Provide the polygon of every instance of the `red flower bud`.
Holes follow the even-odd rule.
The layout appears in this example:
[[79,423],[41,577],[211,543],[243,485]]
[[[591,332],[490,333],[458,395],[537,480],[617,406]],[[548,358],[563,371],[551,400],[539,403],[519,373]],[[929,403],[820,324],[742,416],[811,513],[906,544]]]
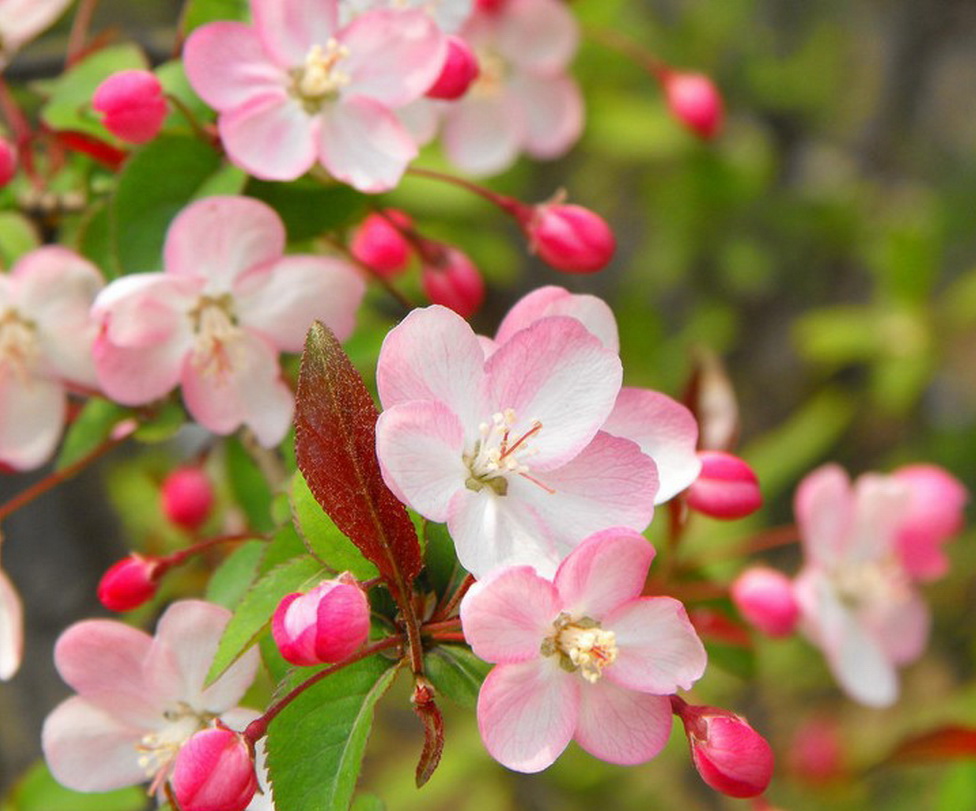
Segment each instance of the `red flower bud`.
[[297,593],[286,596],[275,611],[272,621],[272,634],[281,653],[286,660],[297,665],[310,665],[342,661],[364,644],[368,637],[370,622],[369,604],[362,589],[350,576],[344,575],[338,579],[326,581],[305,594]]
[[800,609],[794,594],[791,580],[780,572],[768,567],[756,566],[745,570],[731,585],[731,597],[738,610],[748,622],[762,632],[772,637],[780,637],[790,635],[795,629],[800,616]]
[[661,79],[668,105],[672,114],[686,127],[701,138],[709,139],[716,135],[721,128],[724,116],[722,99],[711,79],[704,74],[667,71]]
[[134,609],[142,605],[155,595],[158,583],[157,578],[160,573],[158,561],[134,554],[117,562],[108,569],[102,577],[97,588],[97,596],[102,605],[113,611],[125,611]]
[[113,74],[100,84],[93,95],[92,108],[103,114],[103,124],[112,134],[125,141],[136,144],[144,143],[156,137],[167,114],[167,105],[160,82],[154,74],[140,70],[126,70]]
[[213,506],[214,498],[213,488],[209,478],[204,471],[196,467],[184,467],[171,472],[162,485],[161,496],[162,511],[167,518],[175,524],[191,531],[199,528],[207,519]]
[[422,271],[422,286],[430,301],[450,308],[466,319],[477,311],[483,302],[485,293],[484,281],[476,266],[463,252],[453,247],[443,247],[436,262],[425,262]]
[[18,165],[18,159],[16,147],[9,141],[5,138],[0,137],[0,188],[6,186],[13,178],[16,174]]
[[762,497],[757,476],[746,462],[736,456],[720,451],[700,451],[698,455],[702,463],[702,472],[686,493],[686,501],[690,508],[715,518],[732,519],[744,517],[754,512],[762,506]]
[[455,100],[465,94],[474,81],[478,78],[480,70],[477,58],[472,49],[463,38],[455,36],[447,36],[447,54],[440,74],[432,86],[427,90],[426,95],[431,98],[445,100]]
[[244,811],[256,792],[258,785],[251,750],[242,735],[224,727],[219,726],[199,731],[190,737],[178,751],[170,783],[181,811]]
[[404,212],[394,209],[388,209],[381,213],[371,213],[362,222],[353,234],[349,247],[353,257],[382,277],[391,278],[406,269],[411,257],[411,246],[397,226],[410,227],[412,223],[411,218]]
[[570,273],[591,273],[603,269],[612,258],[616,248],[615,236],[607,223],[597,214],[578,205],[557,203],[546,203],[535,206],[521,223],[530,243],[530,248],[553,268]]

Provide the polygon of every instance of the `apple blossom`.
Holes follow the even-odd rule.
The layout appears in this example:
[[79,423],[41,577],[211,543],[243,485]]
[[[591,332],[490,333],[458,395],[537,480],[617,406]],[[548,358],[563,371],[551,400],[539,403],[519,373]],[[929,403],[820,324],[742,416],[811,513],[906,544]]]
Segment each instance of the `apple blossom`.
[[350,335],[365,284],[353,267],[334,258],[308,255],[284,255],[285,229],[272,208],[249,197],[216,196],[193,202],[172,221],[164,243],[164,272],[132,274],[113,281],[97,298],[93,311],[102,328],[93,352],[101,385],[110,398],[127,405],[139,405],[161,398],[180,384],[187,409],[199,423],[217,434],[229,434],[243,424],[251,428],[261,445],[275,446],[287,433],[293,410],[293,394],[281,378],[278,351],[296,352],[302,349],[306,331],[316,318],[326,323],[341,339]]
[[714,518],[727,519],[741,518],[751,514],[762,506],[762,497],[757,476],[745,461],[731,454],[720,451],[700,451],[699,456],[702,466],[701,472],[689,488],[686,497],[687,504],[692,509]]
[[338,0],[251,0],[253,24],[224,21],[203,25],[190,35],[184,49],[185,70],[195,91],[219,113],[217,129],[230,159],[256,177],[271,180],[294,180],[319,163],[337,179],[368,193],[394,188],[418,148],[393,111],[422,96],[436,79],[444,62],[445,37],[430,17],[420,10],[378,9],[365,12],[340,27]]
[[384,410],[377,423],[377,451],[384,479],[398,497],[431,521],[446,522],[462,565],[478,578],[503,565],[528,564],[548,576],[584,535],[614,525],[643,530],[652,516],[658,476],[653,462],[634,443],[599,431],[616,401],[622,373],[619,359],[576,319],[560,316],[543,317],[506,338],[486,361],[482,342],[456,313],[436,305],[413,312],[386,336],[379,358],[376,381]]
[[113,620],[85,620],[66,629],[55,646],[55,662],[62,677],[79,694],[64,701],[48,715],[41,740],[48,765],[56,780],[78,792],[102,792],[151,780],[153,792],[169,779],[176,756],[189,737],[220,717],[230,727],[242,727],[257,715],[235,706],[254,679],[259,657],[256,649],[249,650],[207,689],[204,681],[231,613],[224,608],[200,601],[187,600],[172,604],[159,620],[155,637]]
[[23,255],[7,274],[0,274],[0,461],[18,470],[37,468],[51,457],[60,438],[67,414],[66,388],[77,387],[92,390],[98,386],[91,354],[96,328],[89,315],[90,305],[103,284],[102,277],[94,265],[70,250],[57,246],[45,246]]
[[163,514],[174,524],[192,531],[197,529],[208,519],[214,503],[214,490],[209,475],[199,467],[183,467],[170,472],[163,482],[160,492],[160,500]]
[[103,125],[115,136],[130,143],[139,144],[152,140],[159,132],[167,115],[168,109],[161,83],[152,72],[141,70],[126,70],[111,75],[98,86],[92,98],[92,108],[102,114]]
[[537,772],[550,766],[573,738],[590,754],[615,764],[637,764],[653,758],[666,745],[671,727],[671,694],[690,687],[703,673],[707,656],[680,603],[670,597],[640,597],[654,552],[649,542],[634,531],[618,528],[599,532],[583,540],[560,565],[551,581],[527,566],[502,567],[474,585],[461,602],[461,618],[465,636],[477,656],[496,665],[481,687],[477,708],[479,730],[488,752],[506,767],[523,772]]
[[23,610],[20,598],[14,586],[4,571],[0,568],[0,680],[9,680],[15,675],[21,664],[23,653]]
[[72,0],[0,0],[0,68],[6,65],[17,51],[25,44],[53,24],[68,6]]
[[251,750],[243,736],[225,727],[215,726],[194,733],[180,749],[176,757],[171,780],[174,795],[182,811],[244,811],[258,789],[258,782]]

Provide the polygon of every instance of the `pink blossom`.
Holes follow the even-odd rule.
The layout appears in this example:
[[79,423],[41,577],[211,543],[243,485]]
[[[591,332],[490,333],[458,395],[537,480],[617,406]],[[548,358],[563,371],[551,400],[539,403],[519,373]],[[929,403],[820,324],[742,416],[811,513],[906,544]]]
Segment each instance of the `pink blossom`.
[[553,268],[570,273],[591,273],[603,269],[611,260],[616,248],[616,239],[608,224],[599,215],[581,206],[556,202],[534,206],[521,224],[529,239],[531,250]]
[[795,496],[795,510],[806,562],[794,584],[802,617],[800,629],[821,649],[835,678],[850,697],[869,706],[888,706],[895,701],[898,694],[897,667],[915,660],[923,651],[929,631],[929,613],[899,555],[898,537],[909,510],[910,487],[893,476],[865,473],[852,485],[846,473],[837,465],[826,465],[809,474],[801,483]]
[[168,109],[161,84],[152,72],[140,70],[126,70],[111,75],[99,85],[92,98],[92,108],[103,115],[103,125],[115,136],[130,143],[141,144],[153,139],[159,132],[167,115]]
[[109,397],[128,406],[147,403],[164,396],[180,384],[185,405],[196,421],[217,434],[229,434],[243,424],[251,427],[260,443],[270,447],[283,439],[291,420],[294,397],[281,377],[278,351],[299,352],[308,328],[316,318],[329,325],[341,339],[350,335],[365,284],[353,267],[334,258],[284,253],[285,230],[277,214],[268,205],[246,197],[210,197],[189,205],[171,223],[164,249],[164,272],[134,274],[112,282],[96,300],[93,310],[102,327],[94,351],[99,379]]
[[565,153],[579,138],[583,124],[583,105],[579,88],[567,72],[579,41],[575,17],[560,0],[510,0],[496,11],[477,10],[460,32],[476,52],[481,73],[465,96],[445,109],[442,134],[445,151],[452,162],[468,173],[480,175],[497,174],[510,166],[521,152],[540,159],[553,159]]
[[584,535],[614,525],[643,530],[651,518],[658,477],[653,463],[634,443],[599,431],[616,401],[622,372],[619,359],[576,319],[558,316],[541,318],[506,338],[486,361],[481,342],[464,320],[448,309],[435,305],[412,313],[386,336],[378,362],[377,383],[384,410],[377,423],[377,451],[386,483],[406,503],[430,520],[447,523],[462,565],[479,577],[503,565],[529,564],[548,576]]
[[385,8],[412,8],[424,11],[432,17],[442,31],[449,34],[456,33],[471,14],[474,5],[473,0],[342,0],[340,4],[340,22],[344,25],[359,15],[372,9]]
[[368,215],[356,229],[349,244],[350,251],[354,258],[384,278],[391,278],[406,270],[412,256],[412,248],[398,226],[408,228],[412,226],[412,220],[406,213],[396,209],[387,209],[382,212],[375,212]]
[[758,478],[750,466],[740,458],[722,451],[701,451],[698,456],[702,464],[701,472],[689,489],[686,497],[688,506],[692,509],[715,518],[726,519],[742,518],[753,513],[762,506],[763,501]]
[[481,273],[469,257],[458,248],[426,241],[427,249],[421,271],[421,280],[424,291],[432,303],[442,305],[449,308],[463,317],[468,318],[475,314],[483,302],[485,295],[485,286]]
[[72,0],[0,0],[0,67],[5,66],[19,49],[55,22]]
[[91,390],[96,388],[97,382],[91,354],[96,328],[89,315],[90,307],[103,282],[98,270],[82,257],[63,247],[46,246],[20,257],[8,274],[0,274],[0,461],[20,470],[35,468],[47,461],[55,450],[66,418],[67,404],[66,389],[73,386]]
[[792,581],[781,572],[765,566],[754,566],[745,570],[732,584],[730,591],[733,602],[742,615],[750,624],[771,637],[780,637],[792,634],[795,629],[800,616],[799,606],[794,595]]
[[633,531],[619,528],[599,532],[584,540],[560,565],[551,582],[527,566],[502,568],[475,584],[462,601],[461,616],[465,636],[477,656],[496,665],[481,687],[477,709],[479,730],[488,752],[502,764],[519,772],[537,772],[550,766],[572,739],[594,756],[619,765],[637,764],[655,757],[669,739],[672,711],[669,695],[691,686],[703,673],[707,656],[680,603],[670,597],[640,597],[654,551],[648,541]]
[[250,747],[242,735],[224,727],[216,726],[197,732],[181,747],[176,759],[171,782],[174,795],[181,811],[240,811],[246,808],[258,789],[258,780]]
[[65,786],[82,792],[101,792],[150,780],[155,791],[169,778],[175,758],[184,742],[194,733],[219,718],[232,728],[241,728],[257,714],[235,706],[254,679],[259,657],[252,648],[207,689],[203,684],[231,612],[209,603],[187,600],[172,604],[159,620],[155,637],[113,620],[85,620],[66,629],[55,646],[55,662],[61,676],[78,694],[61,703],[46,719],[41,739],[50,772]]
[[0,680],[9,680],[15,675],[21,664],[23,653],[23,612],[21,600],[13,584],[4,572],[0,568]]
[[218,129],[230,159],[255,176],[272,180],[294,180],[318,163],[338,179],[366,192],[380,192],[394,187],[418,148],[392,111],[422,96],[436,79],[444,62],[444,36],[429,16],[420,10],[372,9],[340,27],[338,0],[251,0],[253,25],[235,22],[214,22],[196,29],[186,41],[184,57],[188,79],[202,98],[219,112]]
[[438,78],[426,93],[426,97],[443,100],[456,100],[465,94],[480,73],[477,57],[465,40],[457,36],[448,36],[447,41],[447,51],[444,64]]

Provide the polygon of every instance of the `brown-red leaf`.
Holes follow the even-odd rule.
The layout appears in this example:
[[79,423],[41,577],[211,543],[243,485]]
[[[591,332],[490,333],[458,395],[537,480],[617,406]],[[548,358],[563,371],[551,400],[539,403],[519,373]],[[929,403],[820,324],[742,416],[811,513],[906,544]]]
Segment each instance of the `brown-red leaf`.
[[336,525],[377,568],[398,604],[404,606],[409,599],[409,585],[422,568],[422,556],[415,529],[405,509],[384,483],[375,450],[375,428],[378,412],[365,384],[330,329],[317,321],[308,332],[300,369],[296,401],[296,457],[311,492]]
[[888,759],[893,762],[910,763],[946,760],[969,757],[976,757],[976,728],[953,725],[948,725],[902,741]]

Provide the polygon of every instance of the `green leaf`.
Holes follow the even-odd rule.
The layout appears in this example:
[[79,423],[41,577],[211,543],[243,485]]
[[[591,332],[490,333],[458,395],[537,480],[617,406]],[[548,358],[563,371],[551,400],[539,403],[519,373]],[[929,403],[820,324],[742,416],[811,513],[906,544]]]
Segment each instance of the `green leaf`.
[[450,590],[458,586],[466,573],[457,560],[454,544],[444,524],[424,521],[423,530],[426,541],[425,560],[425,575],[430,586],[440,598]]
[[135,438],[144,443],[157,443],[169,440],[181,429],[187,420],[186,413],[180,404],[172,399],[165,402],[158,408],[150,419],[142,423],[134,434]]
[[241,599],[223,634],[215,657],[207,677],[207,684],[211,684],[250,647],[254,644],[270,622],[271,617],[280,600],[288,594],[299,591],[320,580],[325,573],[320,564],[308,556],[291,560],[271,570],[254,584]]
[[354,798],[350,811],[385,811],[386,807],[381,798],[375,795],[367,793],[360,793]]
[[14,211],[1,211],[0,216],[0,264],[7,269],[22,255],[39,246],[40,241],[36,228],[32,222],[21,214]]
[[271,516],[272,493],[267,481],[260,470],[239,440],[235,436],[224,443],[229,484],[236,501],[245,512],[250,527],[261,532],[269,532],[276,528]]
[[55,468],[60,470],[72,464],[93,451],[108,439],[113,428],[129,414],[127,410],[103,398],[92,398],[87,402],[67,433]]
[[301,557],[305,558],[307,550],[301,538],[291,524],[285,524],[276,532],[270,544],[266,544],[266,551],[259,567],[259,572],[262,576],[272,569],[290,560]]
[[267,547],[267,543],[259,540],[243,542],[229,554],[213,573],[207,585],[206,596],[207,600],[232,609],[243,597],[258,573],[258,569]]
[[476,704],[481,685],[492,666],[478,658],[468,648],[458,645],[437,645],[426,653],[424,659],[426,675],[437,691],[464,708],[473,709]]
[[953,765],[946,773],[939,788],[935,811],[958,811],[962,809],[976,808],[976,763],[966,762]]
[[347,225],[361,218],[365,211],[365,196],[345,185],[327,186],[310,178],[303,178],[288,184],[256,180],[252,179],[246,186],[245,193],[265,202],[274,208],[283,219],[290,242],[312,238]]
[[336,572],[349,571],[360,580],[374,579],[378,574],[376,567],[366,559],[357,547],[338,529],[313,496],[301,471],[297,471],[293,478],[291,492],[291,506],[296,526],[308,550]]
[[248,20],[248,0],[188,0],[181,22],[181,27],[184,37],[199,26],[212,22],[222,20],[243,21]]
[[141,786],[134,786],[106,793],[79,793],[63,787],[52,776],[43,761],[32,766],[11,791],[8,808],[12,811],[85,811],[140,811],[145,808],[146,802],[145,792]]
[[118,262],[112,232],[110,206],[108,199],[102,199],[90,205],[83,215],[75,239],[77,249],[80,253],[99,267],[107,278],[114,279],[119,275]]
[[374,656],[352,664],[323,679],[303,692],[270,723],[267,742],[267,761],[276,808],[307,811],[346,811],[351,803],[373,717],[375,705],[392,683],[396,670],[394,663],[384,657]]

